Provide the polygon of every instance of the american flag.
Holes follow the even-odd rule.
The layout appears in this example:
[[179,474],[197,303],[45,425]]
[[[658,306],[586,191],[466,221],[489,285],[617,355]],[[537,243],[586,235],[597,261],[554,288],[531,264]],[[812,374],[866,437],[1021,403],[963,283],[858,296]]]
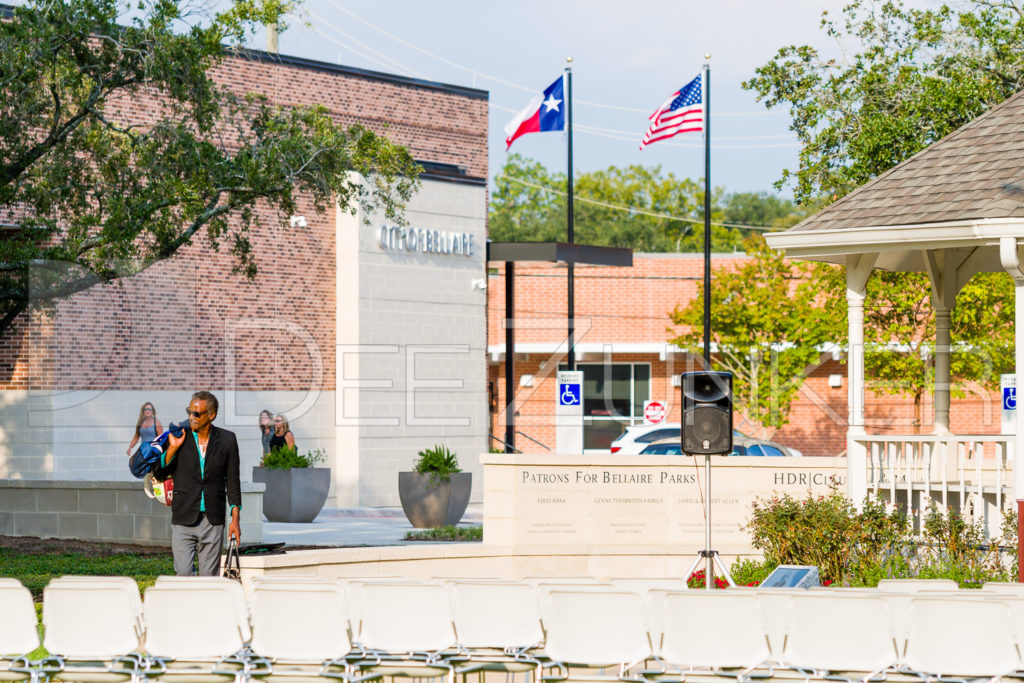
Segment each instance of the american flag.
[[698,75],[689,83],[671,95],[667,101],[649,117],[651,125],[644,135],[640,145],[641,150],[648,144],[669,138],[680,133],[702,131],[703,127],[702,77]]

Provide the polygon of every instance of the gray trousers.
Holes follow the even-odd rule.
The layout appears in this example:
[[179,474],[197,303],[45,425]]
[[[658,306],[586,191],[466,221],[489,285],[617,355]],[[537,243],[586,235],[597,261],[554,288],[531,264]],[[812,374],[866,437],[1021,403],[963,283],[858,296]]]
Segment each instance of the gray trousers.
[[172,525],[172,548],[175,573],[179,576],[196,576],[196,570],[194,564],[198,556],[198,574],[204,576],[219,576],[224,533],[224,525],[212,525],[204,513],[199,523],[193,526]]

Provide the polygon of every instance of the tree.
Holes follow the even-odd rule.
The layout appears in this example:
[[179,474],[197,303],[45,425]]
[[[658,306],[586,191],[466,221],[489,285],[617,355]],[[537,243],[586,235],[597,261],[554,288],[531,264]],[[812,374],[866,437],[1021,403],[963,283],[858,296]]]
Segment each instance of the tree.
[[[360,126],[338,127],[322,107],[280,108],[258,95],[239,95],[216,83],[210,72],[259,25],[275,23],[293,6],[289,0],[235,0],[221,13],[205,16],[190,13],[192,5],[174,0],[63,0],[30,0],[0,24],[0,80],[5,97],[0,102],[0,212],[5,222],[0,248],[0,336],[29,305],[44,304],[97,284],[133,275],[174,254],[203,229],[213,248],[228,247],[235,258],[235,269],[251,278],[257,274],[248,233],[258,221],[257,205],[269,206],[284,215],[293,214],[298,193],[311,197],[319,212],[337,200],[341,205],[382,206],[387,218],[401,222],[401,209],[415,189],[418,169],[407,150]],[[149,106],[145,122],[123,115],[124,102],[143,97]],[[349,179],[347,171],[357,171],[369,180],[366,186]]]
[[[841,288],[822,284],[837,283],[834,266],[789,262],[779,252],[769,249],[761,237],[752,237],[745,243],[751,260],[734,271],[716,271],[711,302],[711,341],[718,348],[713,360],[715,366],[733,374],[735,407],[748,422],[768,428],[778,428],[787,423],[791,403],[806,376],[820,363],[827,346],[845,335],[845,312]],[[669,341],[698,355],[702,350],[704,295],[702,286],[699,295],[684,306],[677,306],[670,316],[674,324],[687,326],[689,330]]]
[[788,227],[793,224],[790,218],[799,208],[790,200],[781,198],[771,193],[763,192],[747,192],[730,194],[725,197],[723,209],[723,218],[725,222],[733,224],[760,226],[776,228]]
[[[924,395],[934,384],[935,336],[935,317],[931,302],[931,291],[927,276],[920,273],[900,273],[876,271],[868,280],[865,308],[865,369],[868,385],[874,393],[907,394],[913,399],[914,409],[913,425],[916,434],[921,430]],[[959,292],[951,317],[951,351],[950,374],[956,392],[962,395],[970,384],[976,384],[989,390],[998,388],[1001,373],[1012,372],[1014,365],[1014,315],[1012,282],[1007,273],[978,273]]]
[[[634,165],[624,168],[611,167],[593,172],[578,172],[574,181],[574,235],[577,242],[606,246],[628,247],[640,252],[700,252],[703,248],[703,184],[689,179],[678,179],[672,174],[663,175],[660,167]],[[566,237],[566,174],[551,172],[537,162],[512,153],[495,178],[496,190],[490,199],[489,236],[496,241],[564,241]],[[723,193],[719,188],[713,193],[712,216],[712,244],[715,251],[734,251],[742,248],[742,240],[750,232],[721,226],[723,214],[719,206]]]
[[820,195],[839,196],[871,179],[978,116],[1024,86],[1024,53],[1018,48],[1024,41],[1024,8],[1013,0],[967,0],[953,8],[946,5],[931,10],[907,9],[898,1],[853,0],[843,11],[841,22],[825,11],[821,23],[828,36],[839,42],[842,59],[826,57],[809,45],[784,47],[744,85],[769,107],[789,106],[792,128],[802,145],[797,171],[785,170],[776,187],[795,179],[795,198],[800,203]]
[[[821,25],[830,37],[840,42],[843,59],[826,58],[810,45],[784,47],[744,85],[769,107],[788,105],[793,129],[802,144],[797,170],[785,170],[776,187],[795,179],[795,196],[798,202],[830,202],[880,174],[953,131],[1024,87],[1024,54],[1018,49],[1024,38],[1024,7],[1013,0],[968,0],[952,8],[945,5],[929,10],[907,9],[898,1],[853,0],[843,11],[841,22],[824,13]],[[876,392],[910,394],[915,402],[915,424],[920,426],[922,397],[934,380],[934,318],[927,279],[919,274],[874,272],[869,280],[865,310],[866,370]],[[1008,276],[999,273],[976,275],[958,296],[952,315],[951,377],[964,387],[973,381],[989,389],[998,384],[998,375],[1012,367],[1013,332],[1013,298]]]

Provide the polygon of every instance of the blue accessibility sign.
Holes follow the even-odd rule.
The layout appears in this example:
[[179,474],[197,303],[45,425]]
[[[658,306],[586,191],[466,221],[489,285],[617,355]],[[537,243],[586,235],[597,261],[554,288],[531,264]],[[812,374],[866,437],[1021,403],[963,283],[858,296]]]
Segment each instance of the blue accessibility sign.
[[581,404],[581,384],[577,383],[566,383],[559,386],[559,405],[564,406],[575,406]]
[[1016,410],[1016,387],[1007,387],[1003,386],[1003,410]]

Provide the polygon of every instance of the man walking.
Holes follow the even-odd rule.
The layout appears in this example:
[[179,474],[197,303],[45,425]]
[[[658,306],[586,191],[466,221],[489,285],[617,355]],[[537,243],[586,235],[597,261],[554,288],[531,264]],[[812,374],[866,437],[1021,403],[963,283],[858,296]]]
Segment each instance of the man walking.
[[206,390],[193,393],[188,409],[190,429],[177,436],[169,435],[167,449],[153,475],[159,481],[174,477],[174,489],[172,503],[172,547],[175,571],[178,576],[192,576],[196,574],[195,564],[198,559],[199,575],[214,576],[219,575],[225,516],[225,496],[230,506],[231,521],[228,529],[230,536],[240,541],[239,513],[241,504],[239,469],[239,453],[235,433],[211,425],[218,412],[218,402],[215,396]]

